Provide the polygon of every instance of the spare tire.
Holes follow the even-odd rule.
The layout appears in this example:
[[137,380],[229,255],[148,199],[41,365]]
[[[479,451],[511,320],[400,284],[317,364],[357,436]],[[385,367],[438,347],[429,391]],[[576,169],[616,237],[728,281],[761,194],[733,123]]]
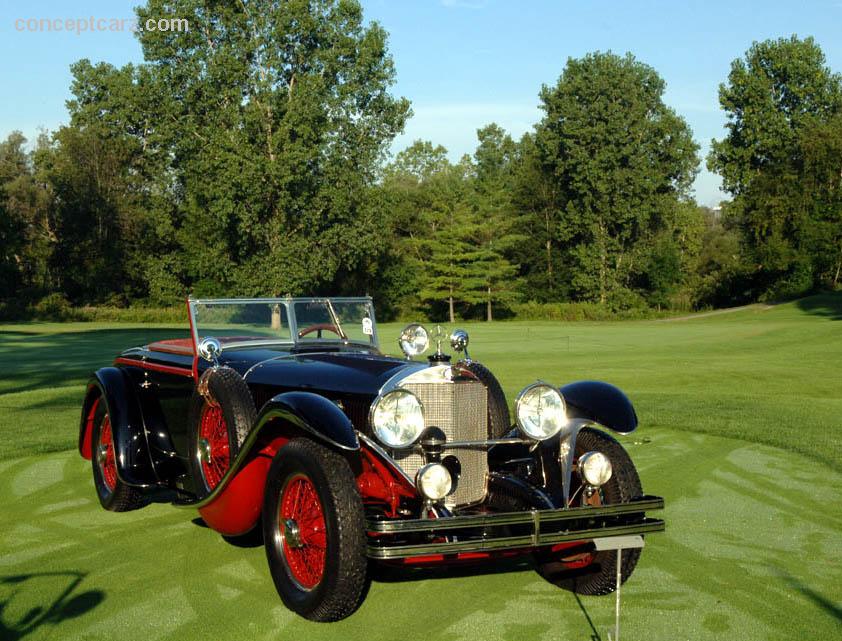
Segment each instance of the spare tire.
[[242,444],[255,422],[257,413],[251,393],[243,378],[232,367],[213,367],[203,374],[200,386],[206,387],[206,396],[194,390],[190,406],[188,439],[189,465],[197,497],[202,499],[212,492],[222,479],[239,453]]
[[459,363],[461,368],[470,372],[485,386],[488,392],[488,438],[502,438],[511,428],[510,416],[506,399],[500,384],[491,371],[479,362],[467,360]]

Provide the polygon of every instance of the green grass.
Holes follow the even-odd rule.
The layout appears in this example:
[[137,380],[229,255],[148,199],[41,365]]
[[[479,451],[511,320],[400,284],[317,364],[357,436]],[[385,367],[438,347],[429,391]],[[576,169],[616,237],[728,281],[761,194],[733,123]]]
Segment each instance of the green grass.
[[[839,600],[842,548],[840,400],[838,367],[842,348],[842,296],[824,296],[775,307],[672,322],[526,323],[465,324],[471,335],[471,355],[497,372],[510,400],[521,387],[539,377],[559,384],[584,377],[611,381],[628,391],[642,420],[639,431],[623,440],[641,472],[645,490],[666,496],[668,532],[650,537],[637,572],[624,590],[624,639],[830,639],[842,636],[842,604]],[[35,323],[0,326],[0,460],[0,498],[4,510],[0,535],[0,639],[350,639],[606,639],[613,615],[613,598],[580,598],[554,589],[520,561],[499,564],[485,572],[379,573],[360,612],[336,625],[313,625],[287,612],[274,593],[261,547],[238,547],[192,521],[196,513],[159,504],[131,514],[114,515],[100,510],[90,482],[90,464],[68,449],[76,446],[80,397],[88,374],[126,346],[184,333],[181,327]],[[386,348],[392,349],[400,326],[386,325],[379,329]]]

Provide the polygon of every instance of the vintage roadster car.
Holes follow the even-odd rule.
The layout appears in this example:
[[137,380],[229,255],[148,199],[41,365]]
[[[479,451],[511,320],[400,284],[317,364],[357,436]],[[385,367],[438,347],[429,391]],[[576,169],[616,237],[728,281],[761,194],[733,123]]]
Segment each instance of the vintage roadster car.
[[664,507],[662,498],[644,495],[632,460],[608,431],[626,435],[637,427],[636,413],[624,393],[609,384],[584,380],[559,387],[541,381],[528,384],[516,398],[514,424],[500,385],[490,370],[468,357],[468,334],[458,329],[447,338],[458,359],[442,352],[443,335],[439,327],[435,352],[423,360],[412,360],[427,350],[432,336],[416,323],[403,329],[398,340],[406,359],[384,355],[380,350],[371,298],[188,299],[191,338],[163,340],[127,350],[91,377],[83,403],[79,439],[80,455],[92,461],[94,485],[103,508],[114,511],[137,509],[164,495],[177,505],[197,509],[206,524],[223,535],[240,536],[261,528],[271,576],[284,603],[298,614],[316,621],[335,621],[353,614],[365,596],[370,564],[447,564],[531,553],[538,571],[553,583],[584,594],[608,594],[634,571],[641,549],[626,549],[618,556],[599,543],[664,530],[664,521],[647,517],[646,511]]

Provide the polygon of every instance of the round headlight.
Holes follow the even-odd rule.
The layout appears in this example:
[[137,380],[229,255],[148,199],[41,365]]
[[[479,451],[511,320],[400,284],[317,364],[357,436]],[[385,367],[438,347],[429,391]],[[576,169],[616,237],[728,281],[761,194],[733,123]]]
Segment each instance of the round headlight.
[[451,492],[452,486],[452,477],[448,469],[442,463],[430,463],[420,468],[416,476],[416,484],[419,491],[427,498],[434,501],[438,501],[443,499]]
[[600,487],[609,481],[612,475],[612,465],[607,456],[600,452],[596,451],[588,451],[579,458],[578,465],[580,474],[590,486]]
[[518,427],[527,436],[535,440],[545,440],[558,434],[567,424],[567,419],[564,400],[561,394],[556,388],[544,383],[535,383],[522,390],[516,401],[516,415]]
[[421,324],[410,324],[403,329],[399,337],[399,345],[404,354],[409,358],[422,354],[427,348],[429,344],[429,336],[427,331]]
[[377,399],[371,412],[371,421],[372,427],[378,439],[388,447],[397,448],[405,448],[415,442],[420,436],[424,429],[424,419],[422,405],[416,396],[407,390],[398,389],[390,392]]

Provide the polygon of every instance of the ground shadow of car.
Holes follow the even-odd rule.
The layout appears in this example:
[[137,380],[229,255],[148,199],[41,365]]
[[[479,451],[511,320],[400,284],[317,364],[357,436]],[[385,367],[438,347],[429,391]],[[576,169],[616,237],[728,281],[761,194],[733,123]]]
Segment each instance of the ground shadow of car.
[[[70,571],[65,572],[49,572],[11,575],[0,577],[0,637],[5,641],[16,641],[30,635],[46,626],[59,626],[63,621],[83,615],[98,606],[105,598],[104,592],[97,590],[77,591],[86,577],[85,573]],[[30,605],[34,601],[40,605]]]

